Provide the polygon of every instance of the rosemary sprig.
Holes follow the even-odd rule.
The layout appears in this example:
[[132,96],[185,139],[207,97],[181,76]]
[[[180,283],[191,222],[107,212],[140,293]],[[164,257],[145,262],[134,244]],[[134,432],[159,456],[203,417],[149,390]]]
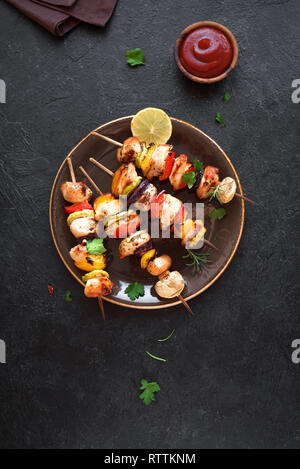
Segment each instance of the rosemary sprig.
[[165,342],[170,339],[173,335],[175,331],[175,329],[172,330],[172,331],[166,338],[162,339],[158,339],[159,342]]
[[215,197],[222,206],[222,203],[219,198],[219,191],[223,191],[225,190],[221,188],[220,185],[215,186],[217,187],[211,187],[209,188],[213,190],[207,195],[210,195],[210,200],[209,198],[210,203]]
[[183,259],[190,259],[193,261],[190,263],[186,263],[186,266],[191,267],[193,267],[193,275],[195,275],[200,269],[201,262],[204,263],[208,263],[213,262],[208,258],[210,254],[206,253],[202,253],[194,251],[187,249],[187,255],[183,256]]
[[146,350],[146,354],[153,359],[164,362],[168,361],[167,360],[163,358],[156,356],[147,351]]

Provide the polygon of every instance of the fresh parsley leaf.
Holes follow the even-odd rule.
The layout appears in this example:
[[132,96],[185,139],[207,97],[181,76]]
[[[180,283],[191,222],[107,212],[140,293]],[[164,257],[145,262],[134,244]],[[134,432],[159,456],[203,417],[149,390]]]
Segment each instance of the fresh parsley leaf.
[[128,286],[125,291],[125,292],[132,301],[136,300],[139,296],[144,296],[145,292],[145,290],[144,285],[143,285],[138,282],[136,282],[129,285]]
[[158,339],[159,342],[165,342],[170,339],[173,335],[175,331],[175,329],[173,329],[171,333],[166,338],[162,339]]
[[209,217],[213,220],[221,220],[225,217],[226,213],[227,213],[225,208],[221,207],[223,208],[215,209],[209,214]]
[[69,290],[67,290],[65,294],[65,301],[70,302],[72,301],[71,295],[71,291]]
[[193,171],[192,171],[184,174],[182,181],[185,183],[187,183],[188,188],[191,189],[194,185],[196,181],[196,173]]
[[103,239],[99,238],[95,238],[95,239],[87,241],[87,250],[89,254],[94,255],[100,255],[105,252],[106,252],[106,249],[103,244]]
[[147,351],[146,350],[146,354],[153,359],[164,362],[166,362],[166,359],[156,356]]
[[196,158],[195,160],[194,158],[193,165],[194,167],[197,172],[199,172],[203,170],[204,166],[202,162],[201,162]]
[[142,379],[141,381],[141,385],[140,390],[144,391],[140,394],[139,398],[143,401],[145,405],[149,405],[152,401],[155,401],[155,393],[159,391],[160,391],[160,387],[157,382],[150,382],[150,383],[146,380]]
[[139,65],[145,65],[144,56],[144,52],[142,49],[138,48],[131,50],[127,50],[125,53],[127,60],[128,64],[133,67]]
[[224,120],[223,119],[222,115],[218,112],[216,116],[216,120],[222,127],[226,127],[226,124]]
[[224,96],[224,103],[226,104],[231,100],[231,96],[230,93],[226,92]]

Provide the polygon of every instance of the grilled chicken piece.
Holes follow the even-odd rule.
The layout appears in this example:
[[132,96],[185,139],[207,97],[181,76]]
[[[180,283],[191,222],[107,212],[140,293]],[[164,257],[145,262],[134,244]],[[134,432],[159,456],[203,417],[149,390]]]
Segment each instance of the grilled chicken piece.
[[98,222],[99,221],[109,216],[112,216],[117,214],[123,211],[125,207],[125,203],[126,202],[121,199],[115,199],[110,201],[99,204],[97,204],[97,200],[96,199],[94,206],[95,214],[95,218]]
[[117,154],[117,158],[120,163],[127,163],[131,162],[135,163],[137,157],[141,154],[143,150],[143,146],[139,139],[135,137],[131,137],[124,141],[123,146],[119,148]]
[[201,199],[205,199],[209,198],[210,194],[213,190],[213,188],[217,186],[219,183],[219,169],[211,166],[207,166],[205,169],[201,182],[196,192],[198,198]]
[[156,196],[158,191],[157,192],[157,188],[152,184],[149,184],[149,185],[142,195],[134,204],[135,207],[142,212],[150,211],[152,202]]
[[158,295],[163,298],[172,298],[176,297],[181,294],[184,288],[185,284],[184,280],[181,274],[177,271],[165,272],[159,277],[159,281],[155,284],[155,289]]
[[172,171],[169,177],[170,184],[172,185],[174,191],[179,190],[183,183],[182,180],[184,175],[191,166],[192,166],[191,163],[188,163],[188,158],[185,154],[180,154],[175,160]]
[[69,253],[71,257],[75,262],[79,262],[83,260],[86,256],[88,253],[86,246],[86,241],[84,240],[81,244],[77,245],[71,249]]
[[150,169],[147,173],[147,179],[151,181],[154,177],[159,176],[163,173],[166,161],[167,158],[173,147],[171,145],[165,144],[163,145],[157,145],[152,154],[151,155]]
[[94,218],[92,217],[82,217],[84,218],[79,218],[74,220],[70,225],[70,229],[73,235],[77,238],[85,237],[95,233],[96,231],[96,222]]
[[89,279],[86,284],[84,292],[86,297],[95,298],[103,296],[106,296],[110,294],[113,286],[114,285],[108,277],[102,276],[104,277],[100,277]]
[[112,192],[115,197],[119,197],[123,193],[124,189],[134,181],[137,177],[137,174],[134,163],[129,163],[127,164],[122,164],[118,170],[116,172],[113,178],[112,187]]
[[142,231],[136,232],[127,238],[123,239],[119,246],[119,255],[120,259],[121,259],[134,254],[136,250],[142,246],[146,243],[148,243],[151,239],[150,235],[144,230]]
[[165,199],[162,206],[160,216],[161,229],[164,230],[166,229],[174,223],[174,219],[177,214],[179,211],[182,205],[182,201],[169,194],[165,194]]
[[218,198],[219,201],[224,204],[229,203],[234,197],[236,193],[237,186],[235,180],[229,177],[227,177],[221,181],[219,185]]
[[117,215],[114,219],[110,220],[105,228],[107,235],[112,238],[117,237],[123,237],[123,238],[133,231],[133,230],[129,231],[130,227],[134,224],[134,231],[138,227],[140,223],[139,216],[137,212],[133,210],[130,210],[120,213],[120,216]]
[[84,182],[65,182],[61,187],[61,191],[64,198],[67,201],[74,204],[77,203],[81,203],[90,200],[92,196],[92,192]]

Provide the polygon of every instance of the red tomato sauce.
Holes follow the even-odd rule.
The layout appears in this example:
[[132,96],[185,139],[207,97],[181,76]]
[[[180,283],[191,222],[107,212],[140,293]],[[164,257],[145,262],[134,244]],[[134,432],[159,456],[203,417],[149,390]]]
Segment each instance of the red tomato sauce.
[[227,37],[221,30],[211,27],[200,27],[187,35],[182,44],[179,53],[180,60],[185,69],[190,73],[201,78],[213,78],[223,73],[229,68],[233,58],[233,49],[230,41]]

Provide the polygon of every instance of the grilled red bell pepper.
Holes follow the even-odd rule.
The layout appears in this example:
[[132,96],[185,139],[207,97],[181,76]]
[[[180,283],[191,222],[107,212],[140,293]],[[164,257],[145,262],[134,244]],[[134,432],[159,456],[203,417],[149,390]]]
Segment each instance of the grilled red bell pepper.
[[162,206],[165,200],[165,191],[161,191],[154,199],[151,205],[151,217],[154,218],[159,218],[161,212]]
[[87,202],[82,202],[84,203],[77,203],[70,206],[66,206],[65,209],[65,211],[69,214],[70,214],[84,210],[93,210],[93,209],[92,205]]
[[163,181],[168,179],[172,171],[173,166],[175,157],[175,152],[170,152],[167,157],[166,160],[164,168],[164,172],[162,174],[159,178],[159,181]]

